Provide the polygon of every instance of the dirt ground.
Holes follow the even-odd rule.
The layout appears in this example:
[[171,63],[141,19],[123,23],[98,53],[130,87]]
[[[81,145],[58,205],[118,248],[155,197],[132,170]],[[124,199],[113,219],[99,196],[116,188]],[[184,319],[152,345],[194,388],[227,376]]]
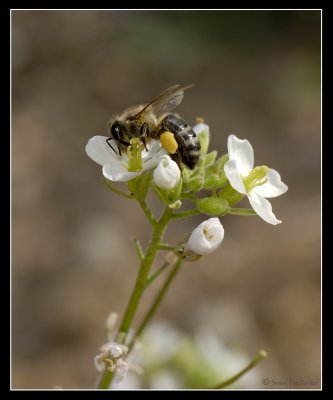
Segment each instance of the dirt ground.
[[[260,368],[262,376],[253,387],[264,389],[262,379],[280,382],[276,388],[320,388],[321,364],[321,302],[320,169],[321,163],[320,96],[320,13],[315,11],[275,12],[246,11],[196,12],[62,11],[12,11],[12,388],[19,388],[93,388],[98,375],[92,359],[105,339],[103,327],[106,316],[113,310],[122,314],[137,272],[137,262],[130,236],[137,236],[145,244],[149,236],[149,227],[138,206],[111,193],[100,183],[101,169],[86,156],[84,149],[89,138],[97,134],[106,134],[106,123],[110,116],[132,105],[147,101],[164,89],[176,83],[195,83],[195,87],[187,92],[178,112],[191,124],[200,115],[210,125],[212,138],[211,148],[225,154],[227,136],[231,133],[250,140],[255,150],[255,159],[258,165],[266,164],[278,170],[289,189],[285,195],[272,200],[274,212],[284,222],[277,226],[269,225],[257,217],[224,216],[225,238],[219,250],[197,263],[185,265],[155,318],[167,320],[190,334],[202,325],[211,327],[227,345],[241,347],[250,357],[264,347],[270,356]],[[200,216],[173,224],[167,235],[170,241],[188,234],[204,217]],[[148,200],[155,210],[159,209],[158,201],[153,196]]]

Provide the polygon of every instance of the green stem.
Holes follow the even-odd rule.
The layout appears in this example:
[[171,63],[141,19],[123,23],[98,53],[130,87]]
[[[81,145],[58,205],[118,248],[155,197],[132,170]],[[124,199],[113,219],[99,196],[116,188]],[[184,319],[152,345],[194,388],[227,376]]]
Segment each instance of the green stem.
[[105,178],[102,178],[102,183],[104,184],[112,191],[127,199],[133,199],[133,197],[131,195],[124,192],[111,184],[111,182]]
[[184,258],[179,257],[176,262],[173,268],[166,279],[162,287],[154,300],[152,305],[148,311],[143,321],[139,327],[137,332],[135,336],[136,337],[140,336],[155,313],[165,294],[171,283],[175,277],[181,266],[183,259]]
[[[172,210],[167,206],[160,219],[153,224],[153,230],[151,240],[146,253],[141,262],[140,267],[134,287],[126,309],[121,323],[117,337],[117,341],[124,344],[126,341],[127,335],[132,323],[140,301],[145,289],[146,289],[150,270],[158,250],[157,248],[161,241],[166,227],[171,218]],[[112,372],[108,371],[104,371],[98,386],[101,389],[108,389],[111,383],[113,376]],[[140,202],[141,205],[147,207],[144,202]],[[148,218],[149,213],[147,213],[143,207],[143,208]]]
[[191,210],[183,211],[175,213],[172,215],[172,219],[177,219],[184,218],[200,214],[200,211],[195,209]]
[[170,265],[169,262],[165,261],[150,277],[148,277],[147,284],[147,286],[151,284],[160,274],[165,269]]
[[250,216],[257,215],[257,214],[254,210],[250,209],[240,208],[230,208],[227,214],[230,214],[244,216]]
[[101,377],[98,385],[98,389],[109,389],[111,381],[112,381],[113,377],[113,373],[109,371],[104,371]]
[[158,250],[167,251],[173,252],[177,249],[173,246],[162,244],[161,244],[157,246]]
[[169,222],[172,211],[168,206],[160,219],[156,224],[153,229],[152,237],[147,251],[144,258],[141,263],[140,269],[137,277],[133,291],[128,304],[121,324],[119,330],[119,334],[126,336],[128,332],[143,293],[146,287],[149,273],[157,252],[157,247],[161,241],[164,231],[168,222]]
[[139,200],[139,203],[144,212],[147,217],[152,226],[156,225],[157,222],[155,218],[144,200]]
[[212,388],[215,389],[222,389],[228,386],[229,386],[236,381],[246,373],[253,368],[261,361],[267,357],[267,354],[265,350],[261,350],[251,362],[237,374],[227,380],[224,381]]
[[138,239],[134,237],[131,239],[134,241],[135,247],[138,257],[140,261],[141,262],[144,258],[144,254],[142,248]]

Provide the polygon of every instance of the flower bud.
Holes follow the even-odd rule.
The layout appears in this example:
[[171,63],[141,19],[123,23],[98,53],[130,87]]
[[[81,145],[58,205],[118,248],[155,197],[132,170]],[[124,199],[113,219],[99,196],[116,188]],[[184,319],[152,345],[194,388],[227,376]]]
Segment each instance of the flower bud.
[[210,139],[210,137],[209,126],[201,122],[199,123],[193,127],[193,130],[196,134],[199,140],[201,147],[201,154],[206,154],[208,150]]
[[211,218],[203,222],[194,229],[185,247],[185,250],[190,250],[200,255],[207,255],[209,254],[218,248],[222,241],[224,236],[224,231],[223,227],[218,218],[214,217],[216,218]]
[[223,167],[225,163],[226,163],[228,159],[228,155],[224,155],[217,160],[211,165],[206,169],[204,188],[210,190],[215,190],[221,188],[227,184],[228,180],[223,170]]
[[188,190],[192,192],[196,192],[202,189],[204,184],[205,174],[203,169],[201,168],[197,168],[190,178],[188,180],[186,183],[186,186]]
[[205,189],[210,190],[215,190],[220,188],[221,186],[221,180],[219,175],[217,174],[209,173],[205,176],[204,187]]
[[216,216],[225,214],[229,209],[229,205],[227,201],[225,199],[217,197],[205,197],[207,198],[202,198],[197,200],[196,204],[196,208],[203,213],[210,215],[216,215]]
[[201,161],[202,159],[202,166],[204,166],[206,168],[210,167],[215,161],[217,156],[217,151],[215,150],[211,152],[203,155],[200,158]]
[[181,199],[180,201],[179,199],[174,202],[175,203],[169,204],[169,208],[176,209],[180,208],[182,205]]
[[170,190],[174,188],[180,180],[181,174],[177,163],[172,160],[169,156],[163,156],[154,171],[153,176],[154,181],[157,187],[166,190]]

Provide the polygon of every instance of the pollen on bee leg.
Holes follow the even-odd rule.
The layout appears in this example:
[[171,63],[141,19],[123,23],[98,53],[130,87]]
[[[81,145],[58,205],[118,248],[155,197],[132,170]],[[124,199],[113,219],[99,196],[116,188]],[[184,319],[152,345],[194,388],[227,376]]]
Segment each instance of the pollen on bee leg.
[[174,137],[174,134],[168,131],[164,131],[160,136],[160,141],[162,146],[171,154],[175,154],[178,148],[178,144]]

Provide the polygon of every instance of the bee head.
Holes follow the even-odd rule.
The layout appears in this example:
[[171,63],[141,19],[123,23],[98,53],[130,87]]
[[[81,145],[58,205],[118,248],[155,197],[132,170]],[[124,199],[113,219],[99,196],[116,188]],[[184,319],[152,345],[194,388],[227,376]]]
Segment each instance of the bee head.
[[126,133],[127,131],[125,125],[120,122],[116,120],[112,120],[108,122],[108,128],[110,135],[111,138],[115,141],[118,148],[119,154],[126,150],[130,143]]
[[116,141],[123,140],[123,132],[122,127],[117,121],[111,124],[113,125],[110,126],[110,130],[112,138]]

